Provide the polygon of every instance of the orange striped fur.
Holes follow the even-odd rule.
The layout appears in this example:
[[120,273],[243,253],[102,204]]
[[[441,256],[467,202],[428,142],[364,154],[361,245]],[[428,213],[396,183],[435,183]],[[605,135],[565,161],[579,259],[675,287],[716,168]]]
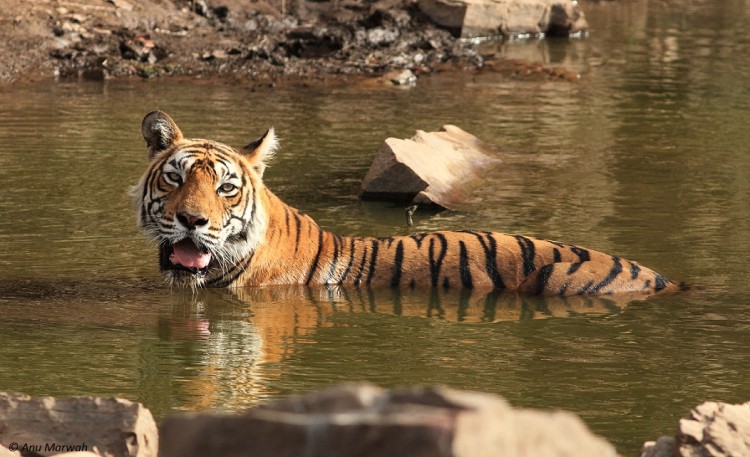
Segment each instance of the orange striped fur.
[[377,287],[425,287],[501,289],[539,295],[569,295],[629,293],[646,294],[676,290],[682,286],[635,262],[581,247],[516,235],[475,231],[448,231],[382,238],[340,236],[321,229],[310,217],[287,205],[263,185],[262,179],[265,163],[277,147],[273,130],[244,148],[235,149],[220,143],[206,140],[187,140],[169,115],[156,111],[145,116],[142,128],[148,147],[151,163],[139,183],[131,191],[137,207],[139,225],[160,247],[160,267],[172,284],[191,287],[235,287],[289,284],[336,284]]

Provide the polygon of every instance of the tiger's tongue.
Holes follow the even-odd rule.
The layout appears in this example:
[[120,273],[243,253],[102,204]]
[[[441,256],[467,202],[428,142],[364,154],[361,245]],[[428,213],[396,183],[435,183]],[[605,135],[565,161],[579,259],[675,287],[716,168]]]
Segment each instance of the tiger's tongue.
[[207,267],[211,259],[211,254],[201,252],[192,241],[186,239],[176,243],[173,247],[173,252],[170,256],[170,261],[174,264],[178,264],[188,268],[192,268],[201,269]]

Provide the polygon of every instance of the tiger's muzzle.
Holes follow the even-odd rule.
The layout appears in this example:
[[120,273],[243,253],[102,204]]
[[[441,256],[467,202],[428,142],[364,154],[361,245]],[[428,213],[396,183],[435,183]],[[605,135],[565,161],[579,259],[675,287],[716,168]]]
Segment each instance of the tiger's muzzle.
[[185,238],[175,243],[163,242],[160,246],[160,267],[163,272],[171,271],[179,275],[187,275],[203,277],[208,273],[213,257],[205,248],[199,246],[190,238]]

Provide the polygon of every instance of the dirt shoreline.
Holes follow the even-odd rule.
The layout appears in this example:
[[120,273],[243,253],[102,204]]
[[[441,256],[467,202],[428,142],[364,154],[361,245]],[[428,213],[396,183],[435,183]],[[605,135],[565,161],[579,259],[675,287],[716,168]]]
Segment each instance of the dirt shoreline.
[[578,76],[568,71],[527,62],[486,60],[474,47],[431,23],[412,0],[184,0],[9,0],[0,11],[0,83],[33,82],[43,80],[99,80],[116,78],[172,76],[217,77],[268,87],[283,83],[326,84],[382,77],[396,84],[409,84],[417,77],[443,71],[494,71],[525,79],[575,80]]

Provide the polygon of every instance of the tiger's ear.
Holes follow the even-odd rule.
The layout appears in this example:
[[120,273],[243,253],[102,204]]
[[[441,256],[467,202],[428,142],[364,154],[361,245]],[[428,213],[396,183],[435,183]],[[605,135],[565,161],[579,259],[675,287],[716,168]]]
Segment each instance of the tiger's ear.
[[240,149],[240,153],[250,160],[254,169],[262,176],[265,170],[267,163],[273,156],[279,146],[278,140],[275,134],[274,128],[270,128],[259,138]]
[[145,116],[142,122],[142,134],[148,145],[149,160],[153,160],[158,153],[165,150],[175,143],[183,139],[183,134],[179,128],[169,115],[161,111],[153,111]]

